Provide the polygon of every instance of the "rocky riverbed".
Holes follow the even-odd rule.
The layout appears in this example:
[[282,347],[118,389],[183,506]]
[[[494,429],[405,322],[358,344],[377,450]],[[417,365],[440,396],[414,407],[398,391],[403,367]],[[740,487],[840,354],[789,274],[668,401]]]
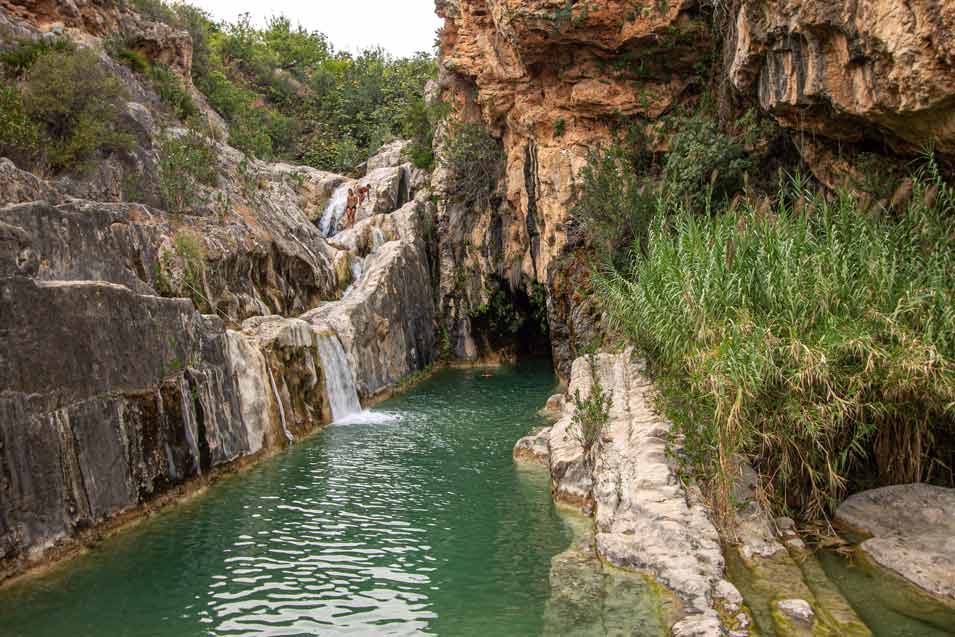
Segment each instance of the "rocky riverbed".
[[[880,625],[867,626],[797,532],[791,519],[771,517],[756,498],[756,475],[743,466],[735,495],[739,502],[735,526],[720,537],[700,490],[678,474],[679,438],[674,438],[671,423],[656,413],[651,403],[653,387],[632,351],[575,359],[566,393],[552,397],[543,411],[558,421],[518,441],[513,451],[516,460],[542,463],[550,469],[554,499],[590,516],[581,534],[588,538],[553,562],[554,573],[568,573],[591,560],[648,576],[677,601],[665,616],[673,636],[749,635],[751,630],[772,635],[891,635]],[[902,604],[896,612],[927,620],[926,630],[932,630],[952,615],[951,505],[954,491],[926,485],[904,485],[855,494],[838,509],[837,523],[873,537],[858,545],[873,567],[890,570],[899,588],[911,587],[910,597],[921,601]],[[588,398],[596,380],[612,400],[607,424],[591,461],[573,430],[574,394]],[[566,584],[554,584],[557,591],[568,588]]]

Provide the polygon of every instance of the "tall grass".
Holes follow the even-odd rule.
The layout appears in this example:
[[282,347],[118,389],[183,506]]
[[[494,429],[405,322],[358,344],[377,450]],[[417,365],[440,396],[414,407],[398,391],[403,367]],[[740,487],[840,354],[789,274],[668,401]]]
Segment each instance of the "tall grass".
[[912,202],[901,211],[866,214],[857,200],[846,193],[829,198],[814,194],[796,179],[771,210],[745,205],[735,213],[706,217],[672,209],[654,219],[643,257],[635,250],[631,267],[622,272],[610,268],[595,280],[612,321],[642,348],[656,373],[664,405],[685,437],[688,456],[699,475],[708,477],[720,517],[732,518],[731,485],[740,456],[759,467],[778,502],[806,519],[822,518],[851,487],[934,479],[951,484],[955,434],[955,198],[931,163],[914,177]]

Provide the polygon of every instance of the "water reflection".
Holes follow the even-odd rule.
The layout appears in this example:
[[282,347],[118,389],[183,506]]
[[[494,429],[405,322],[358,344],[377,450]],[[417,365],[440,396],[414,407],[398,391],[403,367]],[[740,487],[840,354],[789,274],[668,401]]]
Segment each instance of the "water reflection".
[[516,439],[541,423],[534,414],[553,389],[554,378],[546,364],[529,369],[505,370],[486,380],[471,371],[448,371],[370,413],[360,414],[244,474],[213,487],[207,495],[105,543],[102,548],[53,574],[0,592],[0,635],[19,637],[87,635],[179,637],[195,635],[241,636],[339,634],[533,635],[542,633],[551,557],[567,547],[571,540],[550,499],[545,476],[530,477],[513,466],[510,451]]

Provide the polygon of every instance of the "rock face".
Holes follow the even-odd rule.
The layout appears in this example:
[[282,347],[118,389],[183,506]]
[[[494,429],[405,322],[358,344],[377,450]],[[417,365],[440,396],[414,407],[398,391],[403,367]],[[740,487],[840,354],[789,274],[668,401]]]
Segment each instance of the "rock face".
[[[674,106],[698,79],[692,67],[712,46],[710,31],[692,1],[669,2],[636,7],[631,2],[567,3],[548,0],[441,0],[435,4],[446,22],[441,37],[441,87],[463,121],[482,121],[501,139],[506,157],[504,175],[496,200],[486,209],[462,210],[460,204],[445,202],[440,212],[451,231],[451,246],[443,254],[442,268],[468,272],[479,281],[443,291],[453,344],[460,343],[458,355],[476,356],[467,346],[472,335],[466,312],[483,303],[487,281],[505,281],[513,288],[530,289],[534,282],[547,287],[549,323],[554,357],[562,377],[569,378],[571,363],[594,337],[597,317],[581,309],[581,286],[587,284],[586,267],[569,256],[579,246],[572,233],[569,213],[581,169],[586,165],[589,152],[611,141],[622,116],[650,122]],[[462,223],[474,254],[463,254],[453,228]]]
[[[4,346],[0,361],[4,381],[0,409],[0,503],[0,576],[15,570],[53,544],[151,500],[189,479],[239,459],[285,443],[285,426],[303,435],[322,422],[322,371],[310,330],[299,331],[292,363],[272,358],[290,345],[289,340],[226,331],[218,318],[201,316],[189,301],[138,294],[126,287],[100,281],[39,281],[19,275],[0,279],[0,313],[4,320]],[[312,372],[303,379],[297,373],[303,366]],[[287,426],[278,414],[290,414]]]
[[856,3],[833,3],[814,0],[747,0],[740,2],[735,21],[735,48],[727,61],[730,82],[742,93],[756,92],[761,107],[774,115],[784,126],[835,140],[858,143],[866,138],[884,140],[901,150],[916,150],[931,139],[939,151],[950,154],[955,151],[955,7],[950,3],[921,0],[903,4],[873,0]]
[[[480,356],[469,312],[487,301],[488,291],[501,287],[530,290],[537,283],[546,288],[552,353],[562,378],[569,379],[571,362],[599,335],[599,318],[588,299],[588,269],[570,211],[589,152],[612,141],[628,126],[643,132],[653,153],[667,152],[669,143],[657,133],[668,116],[696,110],[704,91],[721,94],[724,127],[733,129],[748,107],[768,115],[786,130],[785,136],[820,182],[830,188],[845,186],[861,174],[851,159],[858,153],[910,156],[928,145],[950,159],[955,153],[955,8],[952,3],[923,0],[903,4],[873,0],[836,4],[819,0],[741,0],[730,3],[690,0],[638,3],[620,0],[587,3],[558,0],[437,0],[436,7],[446,21],[441,34],[441,71],[438,88],[460,122],[482,122],[500,141],[506,157],[503,178],[488,204],[464,205],[444,197],[438,211],[447,243],[441,247],[442,271],[442,304],[454,354],[468,359]],[[434,191],[441,196],[446,175],[436,171]]]
[[[651,384],[645,379],[641,365],[633,360],[630,351],[619,354],[598,354],[593,359],[579,358],[573,363],[568,395],[578,392],[587,400],[596,378],[611,399],[610,416],[591,462],[573,431],[574,401],[565,401],[563,416],[545,436],[549,443],[549,463],[556,500],[594,511],[596,548],[600,557],[613,565],[649,573],[683,602],[684,616],[672,627],[675,635],[720,635],[723,624],[716,608],[735,588],[723,578],[724,563],[718,533],[708,518],[699,494],[685,488],[677,476],[675,466],[665,447],[671,424],[653,413],[648,402]],[[520,441],[514,452],[533,447],[543,434]]]
[[836,511],[836,522],[871,536],[861,544],[861,549],[873,562],[897,575],[955,609],[955,527],[955,490],[923,484],[911,484],[885,487],[851,495]]
[[[103,64],[125,85],[131,101],[126,105],[136,144],[127,155],[104,155],[88,173],[41,178],[0,157],[0,581],[71,547],[119,520],[133,517],[163,496],[175,497],[191,483],[286,446],[331,421],[330,389],[320,346],[333,334],[344,343],[355,384],[367,398],[428,365],[436,356],[434,285],[432,277],[434,208],[422,177],[401,156],[406,143],[391,144],[368,162],[375,168],[355,184],[369,187],[359,226],[330,243],[317,226],[338,189],[352,180],[306,167],[259,162],[210,139],[217,178],[214,186],[198,186],[194,204],[178,214],[164,209],[158,192],[160,151],[165,139],[188,134],[159,109],[154,89],[103,55]],[[190,38],[111,4],[75,1],[62,3],[0,3],[0,43],[12,37],[36,38],[53,29],[85,46],[101,51],[103,36],[122,26],[138,49],[189,77]],[[125,181],[133,175],[145,184],[132,202]]]

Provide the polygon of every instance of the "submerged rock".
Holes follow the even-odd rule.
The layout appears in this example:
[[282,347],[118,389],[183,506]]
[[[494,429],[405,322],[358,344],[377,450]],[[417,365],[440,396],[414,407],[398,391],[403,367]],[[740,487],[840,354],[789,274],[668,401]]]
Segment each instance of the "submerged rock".
[[548,465],[550,460],[549,443],[551,432],[551,428],[542,428],[536,432],[519,440],[516,444],[513,451],[513,457],[518,460],[526,459],[536,461]]
[[607,635],[638,635],[642,637],[662,637],[668,634],[668,617],[672,610],[672,601],[666,592],[645,575],[614,568],[603,563],[594,551],[592,522],[587,518],[569,519],[577,514],[568,514],[568,521],[574,530],[576,537],[572,547],[551,559],[550,582],[551,593],[545,609],[544,635],[602,636]]
[[924,484],[909,484],[890,486],[862,492],[849,497],[836,511],[836,523],[873,537],[862,542],[861,549],[875,564],[896,574],[909,583],[928,593],[951,608],[955,608],[955,508],[955,490]]

